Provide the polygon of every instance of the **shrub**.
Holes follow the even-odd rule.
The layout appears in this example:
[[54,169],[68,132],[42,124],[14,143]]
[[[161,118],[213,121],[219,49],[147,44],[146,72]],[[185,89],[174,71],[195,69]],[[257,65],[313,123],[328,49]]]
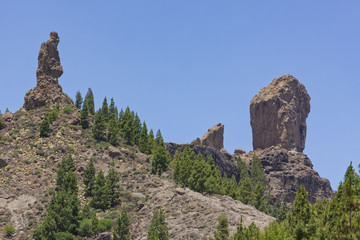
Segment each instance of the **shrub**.
[[40,127],[40,137],[48,137],[50,132],[50,124],[47,118],[46,118],[41,122]]
[[0,119],[0,130],[4,128],[5,126],[1,118]]
[[107,230],[111,229],[112,225],[112,220],[108,219],[101,219],[103,220],[99,220],[98,225],[99,232],[103,232]]
[[58,240],[72,240],[74,239],[74,235],[68,232],[57,232],[59,233],[55,233],[55,239]]
[[70,114],[72,110],[71,106],[66,106],[63,110],[64,113],[69,114]]
[[89,237],[94,235],[95,234],[93,230],[93,226],[90,220],[88,219],[83,219],[80,223],[80,225],[78,229],[78,234],[83,237]]
[[3,230],[3,231],[7,237],[11,237],[15,232],[15,228],[11,225],[6,225]]

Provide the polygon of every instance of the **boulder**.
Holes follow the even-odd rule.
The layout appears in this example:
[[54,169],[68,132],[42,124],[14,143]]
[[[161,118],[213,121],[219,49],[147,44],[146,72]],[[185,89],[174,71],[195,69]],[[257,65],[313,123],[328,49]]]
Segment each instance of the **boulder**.
[[72,104],[72,100],[68,96],[63,93],[62,88],[58,82],[58,78],[63,74],[63,70],[60,61],[59,53],[57,47],[59,42],[59,38],[58,33],[54,31],[50,33],[50,39],[46,42],[42,42],[38,57],[38,67],[36,73],[37,80],[37,84],[35,88],[28,91],[25,96],[24,101],[25,99],[24,108],[27,110],[35,109],[46,105],[47,104],[54,104],[59,103]]
[[290,75],[285,75],[278,78],[275,78],[270,85],[260,90],[260,91],[251,101],[250,107],[251,123],[253,138],[253,149],[264,149],[273,146],[279,146],[288,150],[295,150],[299,152],[303,151],[305,147],[306,129],[306,119],[310,111],[310,98],[304,86],[294,77]]
[[119,149],[112,146],[109,146],[108,151],[109,149],[109,156],[114,157],[120,156],[121,154],[120,150]]

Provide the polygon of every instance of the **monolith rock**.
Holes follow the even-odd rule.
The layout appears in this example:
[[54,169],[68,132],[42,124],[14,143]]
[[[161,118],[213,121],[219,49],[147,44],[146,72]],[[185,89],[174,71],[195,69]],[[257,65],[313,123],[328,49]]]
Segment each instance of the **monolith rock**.
[[42,42],[38,57],[38,67],[36,73],[37,80],[37,84],[35,88],[28,91],[25,96],[24,101],[25,99],[24,108],[27,110],[35,109],[44,106],[48,104],[65,103],[70,104],[72,103],[71,99],[65,94],[63,92],[62,88],[58,82],[58,78],[63,74],[63,70],[60,61],[59,53],[57,47],[59,43],[59,37],[57,32],[52,31],[50,34],[50,39],[46,42]]
[[288,74],[274,79],[270,85],[261,89],[259,93],[252,99],[250,106],[251,123],[253,138],[253,149],[264,149],[273,146],[279,146],[288,150],[295,150],[299,152],[303,151],[305,147],[306,131],[306,119],[310,111],[310,98],[303,84],[302,84],[294,77]]

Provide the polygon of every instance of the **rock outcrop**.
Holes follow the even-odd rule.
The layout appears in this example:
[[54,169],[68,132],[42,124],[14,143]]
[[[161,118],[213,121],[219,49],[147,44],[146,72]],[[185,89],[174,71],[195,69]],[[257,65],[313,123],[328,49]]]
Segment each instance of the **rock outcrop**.
[[329,200],[335,195],[331,188],[329,180],[321,177],[319,175],[313,168],[313,166],[309,158],[305,154],[293,150],[291,151],[285,149],[277,146],[274,146],[263,150],[259,150],[248,152],[240,157],[250,166],[252,157],[254,153],[260,158],[270,187],[270,192],[273,197],[280,198],[286,193],[287,201],[290,205],[294,201],[298,187],[303,183],[308,193],[308,199],[311,203],[315,203],[319,199],[327,198]]
[[203,136],[201,140],[198,138],[191,143],[191,144],[196,145],[201,145],[211,147],[217,149],[215,150],[220,150],[224,148],[223,143],[224,125],[220,123],[207,130],[209,131]]
[[235,162],[232,158],[232,157],[229,153],[225,153],[212,147],[205,146],[201,145],[187,144],[165,143],[166,150],[168,150],[172,159],[175,154],[176,150],[180,149],[182,152],[188,145],[194,151],[195,155],[195,158],[200,152],[206,161],[210,154],[213,158],[216,166],[218,166],[220,171],[222,175],[230,177],[234,175],[238,181],[239,175]]
[[306,132],[306,119],[310,111],[310,98],[304,86],[297,79],[290,75],[285,75],[274,79],[270,85],[262,89],[252,100],[250,106],[251,123],[253,135],[253,144],[254,152],[250,152],[241,156],[250,167],[252,157],[254,153],[260,158],[265,171],[270,188],[271,195],[275,197],[280,197],[286,194],[288,203],[292,203],[295,198],[298,187],[303,183],[309,194],[309,201],[315,203],[317,199],[325,198],[329,199],[333,197],[334,193],[328,180],[320,177],[318,173],[314,170],[310,159],[303,152],[305,146]]
[[280,146],[285,149],[290,150],[303,151],[305,147],[306,129],[306,119],[310,111],[310,98],[304,86],[297,79],[290,75],[285,75],[278,78],[275,78],[270,85],[262,89],[252,100],[250,106],[251,123],[253,138],[253,149],[264,149],[273,146]]
[[27,110],[35,109],[47,105],[45,104],[65,103],[69,104],[72,102],[70,98],[62,92],[62,88],[58,82],[58,78],[63,74],[63,70],[60,61],[59,53],[57,47],[59,42],[59,38],[58,33],[54,31],[50,33],[50,39],[45,43],[44,41],[41,45],[38,58],[38,67],[36,72],[37,80],[37,84],[35,88],[28,91],[25,96],[24,101],[25,99],[24,108]]

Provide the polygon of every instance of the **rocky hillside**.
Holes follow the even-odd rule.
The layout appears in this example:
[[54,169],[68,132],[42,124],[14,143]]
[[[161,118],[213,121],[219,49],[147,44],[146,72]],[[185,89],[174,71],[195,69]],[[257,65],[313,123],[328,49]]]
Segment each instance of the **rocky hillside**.
[[[171,179],[171,169],[160,177],[151,173],[150,161],[152,156],[141,153],[137,146],[131,146],[121,142],[119,146],[113,148],[108,142],[96,142],[90,129],[83,129],[80,125],[80,111],[62,91],[58,79],[63,72],[57,48],[59,38],[57,33],[51,32],[49,41],[41,45],[39,56],[39,66],[37,72],[37,86],[26,93],[24,107],[13,114],[7,113],[1,117],[6,127],[0,131],[0,239],[4,238],[3,231],[4,225],[11,224],[16,228],[14,239],[32,239],[32,232],[39,224],[45,213],[55,189],[56,174],[60,160],[71,155],[75,162],[79,188],[79,197],[82,207],[86,201],[82,179],[89,161],[93,159],[97,172],[101,170],[107,173],[110,167],[114,167],[121,176],[119,183],[121,187],[121,204],[104,211],[97,211],[97,215],[100,219],[105,217],[112,219],[119,212],[121,207],[125,206],[130,216],[132,239],[146,239],[147,232],[154,210],[161,207],[165,213],[171,239],[208,239],[212,234],[217,222],[217,217],[222,214],[229,216],[230,232],[233,233],[242,216],[245,226],[253,222],[259,227],[263,228],[275,219],[257,210],[253,207],[245,205],[228,197],[203,195],[184,188],[180,188]],[[219,158],[215,158],[215,163],[226,172],[236,174],[236,168],[232,161],[230,155],[219,151]],[[59,114],[50,125],[50,132],[49,137],[40,137],[40,124],[43,120],[57,105]],[[104,239],[110,239],[110,233],[105,233],[100,236]]]

